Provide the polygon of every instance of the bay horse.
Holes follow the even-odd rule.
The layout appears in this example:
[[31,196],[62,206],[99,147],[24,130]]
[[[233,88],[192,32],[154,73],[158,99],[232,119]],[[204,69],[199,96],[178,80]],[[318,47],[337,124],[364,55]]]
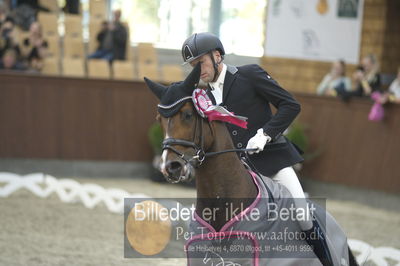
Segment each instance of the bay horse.
[[[286,188],[268,178],[253,172],[236,153],[246,151],[235,149],[229,133],[225,125],[226,119],[211,119],[205,115],[198,101],[202,97],[194,99],[194,93],[202,90],[197,88],[200,75],[200,65],[198,64],[185,80],[165,86],[145,78],[146,84],[159,99],[158,118],[164,132],[163,151],[161,161],[161,171],[168,181],[174,183],[190,180],[195,177],[197,196],[194,217],[189,229],[195,234],[186,244],[189,265],[322,265],[311,249],[307,249],[307,242],[302,238],[290,239],[271,239],[271,234],[302,233],[296,221],[271,220],[270,207],[275,206],[279,211],[290,205],[290,194]],[[334,265],[357,265],[347,243],[347,238],[333,218],[322,208],[317,205],[314,215],[317,221],[325,224],[324,230]],[[260,214],[256,220],[248,219],[255,209]],[[265,232],[264,237],[254,236],[254,232]],[[231,122],[236,119],[235,115],[230,113]],[[206,249],[198,248],[206,245]]]

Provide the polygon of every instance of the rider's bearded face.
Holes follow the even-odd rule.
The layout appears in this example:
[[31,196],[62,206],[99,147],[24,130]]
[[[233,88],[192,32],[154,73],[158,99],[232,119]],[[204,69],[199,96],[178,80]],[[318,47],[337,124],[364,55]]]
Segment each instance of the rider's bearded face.
[[[208,83],[213,81],[215,71],[210,55],[208,53],[204,55],[195,60],[190,63],[193,68],[197,63],[199,63],[200,61],[201,67],[201,74],[200,78],[203,82]],[[215,62],[221,62],[221,57],[218,51],[214,51],[213,54]],[[222,66],[220,64],[218,67]]]

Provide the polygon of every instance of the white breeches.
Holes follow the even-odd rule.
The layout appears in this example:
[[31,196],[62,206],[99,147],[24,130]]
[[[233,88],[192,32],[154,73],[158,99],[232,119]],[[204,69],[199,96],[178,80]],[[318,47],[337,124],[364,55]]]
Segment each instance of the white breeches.
[[[307,207],[307,202],[305,198],[304,192],[302,188],[298,178],[293,168],[291,167],[287,167],[282,169],[277,173],[270,177],[273,181],[285,186],[289,191],[294,199],[295,203],[297,209],[302,207],[306,211],[310,212]],[[300,225],[301,229],[305,231],[311,229],[313,225],[312,222],[312,217],[309,212],[307,216],[311,219],[302,219],[298,220]]]

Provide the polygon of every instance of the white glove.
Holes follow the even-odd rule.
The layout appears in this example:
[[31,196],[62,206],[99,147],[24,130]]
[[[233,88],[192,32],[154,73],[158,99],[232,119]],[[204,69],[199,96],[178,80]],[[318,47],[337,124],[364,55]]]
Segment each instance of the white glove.
[[253,152],[249,152],[249,154],[257,153],[263,150],[266,144],[267,143],[271,141],[271,137],[264,134],[263,128],[261,128],[257,130],[257,134],[251,138],[248,142],[246,149],[252,149],[257,148],[257,150]]

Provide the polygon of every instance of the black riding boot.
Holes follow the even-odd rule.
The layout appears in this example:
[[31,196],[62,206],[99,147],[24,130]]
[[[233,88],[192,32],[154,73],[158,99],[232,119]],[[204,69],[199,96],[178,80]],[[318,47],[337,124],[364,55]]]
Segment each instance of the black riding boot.
[[325,237],[325,235],[321,229],[317,221],[313,219],[313,226],[310,230],[304,231],[306,233],[307,239],[307,243],[312,247],[314,252],[319,259],[323,266],[333,266],[333,264],[331,256]]

